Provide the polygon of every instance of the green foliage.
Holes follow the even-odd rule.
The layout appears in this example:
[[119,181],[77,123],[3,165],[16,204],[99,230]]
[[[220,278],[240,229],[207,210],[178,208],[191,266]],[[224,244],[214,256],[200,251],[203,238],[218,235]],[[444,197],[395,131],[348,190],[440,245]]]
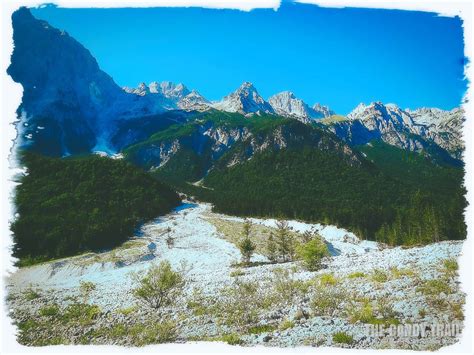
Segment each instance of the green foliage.
[[275,236],[276,250],[277,256],[277,260],[281,260],[284,262],[288,261],[292,261],[295,257],[296,251],[296,241],[292,234],[290,233],[290,229],[287,221],[282,220],[276,222],[277,230]]
[[443,261],[443,272],[449,277],[453,277],[457,275],[459,267],[458,263],[456,259],[447,259]]
[[294,327],[296,322],[286,319],[280,323],[279,328],[279,329],[283,331]]
[[332,286],[336,285],[339,281],[340,280],[331,273],[325,273],[323,274],[322,274],[318,277],[320,285],[323,286]]
[[263,324],[265,325],[260,325],[254,326],[249,328],[247,332],[249,334],[259,334],[269,332],[271,332],[276,329],[276,326],[268,324]]
[[291,304],[295,298],[304,294],[308,291],[310,285],[309,283],[295,278],[295,270],[291,269],[275,268],[273,271],[273,280],[272,278],[273,287],[280,300],[289,304]]
[[383,283],[387,281],[388,281],[389,278],[388,273],[383,270],[379,269],[374,269],[371,274],[371,279],[376,282]]
[[447,294],[445,295],[453,293],[453,290],[449,284],[446,280],[438,279],[431,279],[433,280],[428,280],[424,281],[421,285],[417,287],[417,291],[422,293],[426,296],[436,296],[442,293]]
[[252,241],[250,238],[251,224],[248,220],[244,222],[243,229],[243,239],[239,242],[238,246],[242,256],[242,260],[244,264],[248,265],[250,262],[252,256],[256,248],[256,246]]
[[122,308],[118,310],[118,313],[122,314],[126,316],[132,314],[138,310],[137,306],[129,306],[131,307]]
[[362,272],[352,272],[354,273],[350,273],[347,277],[350,279],[358,278],[362,278],[366,277],[366,274]]
[[270,261],[272,262],[276,262],[278,258],[278,255],[277,244],[276,244],[273,232],[270,232],[266,241],[266,249],[267,255]]
[[31,288],[30,288],[26,290],[24,297],[26,300],[31,301],[40,297],[42,296],[36,291]]
[[82,325],[88,325],[92,323],[96,319],[101,315],[101,309],[96,305],[92,305],[81,303],[74,303],[70,304],[60,316],[61,321],[65,323],[78,323]]
[[349,345],[353,343],[354,341],[353,337],[350,335],[344,332],[337,332],[333,334],[332,338],[335,343],[340,344],[345,344]]
[[170,263],[167,261],[163,261],[158,265],[151,266],[144,277],[138,278],[139,286],[133,290],[133,295],[149,306],[157,309],[169,305],[179,297],[180,297],[185,283],[182,273],[172,270]]
[[44,306],[40,309],[39,313],[41,317],[42,316],[53,317],[58,315],[60,311],[59,306],[55,304],[53,305],[48,306]]
[[[375,163],[350,164],[333,151],[323,151],[307,147],[281,149],[277,151],[265,151],[254,155],[251,160],[230,167],[226,165],[210,171],[203,184],[213,190],[203,189],[201,197],[214,203],[218,212],[240,215],[285,217],[332,224],[351,229],[361,238],[372,239],[392,245],[407,245],[424,244],[449,239],[464,239],[466,234],[463,211],[466,204],[462,182],[463,172],[461,168],[449,166],[439,166],[413,152],[413,159],[404,159],[404,151],[390,146],[389,151],[391,166],[384,162],[384,153],[371,158]],[[375,145],[372,152],[385,149]],[[193,192],[199,195],[201,191],[197,190]]]
[[230,345],[239,345],[243,344],[243,341],[241,340],[239,335],[234,333],[230,333],[232,334],[226,334],[222,336],[220,340],[221,340],[229,344]]
[[25,152],[23,160],[29,173],[21,179],[21,185],[17,186],[15,201],[19,216],[12,226],[15,244],[14,255],[20,258],[20,265],[52,259],[72,255],[91,250],[101,250],[119,245],[132,236],[135,229],[140,223],[167,212],[179,203],[177,194],[146,173],[124,161],[92,156],[70,159],[49,158]]
[[320,239],[315,238],[303,244],[298,245],[296,249],[296,253],[298,258],[302,260],[304,265],[307,270],[314,271],[321,269],[321,262],[323,258],[330,255],[326,244]]
[[245,272],[243,270],[239,269],[238,269],[236,270],[235,270],[230,273],[230,277],[237,277],[245,275]]
[[91,293],[96,289],[96,285],[92,282],[88,281],[81,281],[80,284],[80,291],[83,297],[84,301],[84,303],[86,303]]
[[357,302],[353,302],[347,307],[346,311],[349,317],[350,323],[355,323],[359,321],[363,323],[372,323],[375,318],[374,311],[370,302],[364,302],[360,307]]
[[333,287],[321,287],[316,289],[316,290],[310,304],[314,315],[319,316],[330,316],[332,317],[342,304],[348,301],[348,294],[343,290]]

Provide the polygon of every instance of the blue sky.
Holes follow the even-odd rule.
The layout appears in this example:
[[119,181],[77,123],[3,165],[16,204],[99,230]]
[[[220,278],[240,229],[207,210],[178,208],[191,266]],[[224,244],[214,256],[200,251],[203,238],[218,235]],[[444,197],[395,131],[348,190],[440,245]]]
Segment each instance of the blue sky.
[[216,100],[234,90],[244,81],[252,81],[264,98],[281,91],[289,90],[310,104],[317,102],[328,105],[339,113],[346,114],[360,102],[382,101],[412,108],[425,106],[452,109],[460,104],[468,83],[463,79],[464,51],[462,23],[459,18],[441,17],[431,13],[387,10],[359,9],[333,9],[301,4],[284,3],[277,12],[271,9],[244,12],[235,10],[216,10],[199,8],[65,9],[49,6],[32,10],[34,16],[48,21],[51,25],[65,30],[92,52],[101,67],[121,86],[135,86],[139,83],[165,80],[183,83],[190,88],[196,89],[210,100]]

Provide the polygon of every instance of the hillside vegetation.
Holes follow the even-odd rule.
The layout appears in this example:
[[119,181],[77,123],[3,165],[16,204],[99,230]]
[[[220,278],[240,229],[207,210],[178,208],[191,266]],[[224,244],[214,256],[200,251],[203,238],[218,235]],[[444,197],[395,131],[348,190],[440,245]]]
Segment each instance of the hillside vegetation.
[[140,169],[124,161],[92,156],[65,159],[53,158],[27,153],[22,157],[29,173],[21,178],[21,185],[17,186],[15,201],[19,216],[12,225],[15,244],[14,255],[19,258],[21,265],[72,255],[91,250],[100,250],[117,246],[131,236],[140,223],[168,212],[180,202],[177,194],[171,189]]
[[249,160],[231,167],[217,164],[204,179],[202,188],[183,184],[179,187],[200,198],[213,202],[217,212],[247,216],[270,216],[333,224],[347,228],[363,238],[381,241],[393,245],[407,245],[424,244],[447,239],[464,239],[466,234],[463,212],[466,205],[462,183],[463,169],[454,167],[437,165],[422,156],[380,143],[360,148],[372,162],[360,165],[349,165],[335,154],[311,148],[287,149],[276,151],[266,151],[255,155]]

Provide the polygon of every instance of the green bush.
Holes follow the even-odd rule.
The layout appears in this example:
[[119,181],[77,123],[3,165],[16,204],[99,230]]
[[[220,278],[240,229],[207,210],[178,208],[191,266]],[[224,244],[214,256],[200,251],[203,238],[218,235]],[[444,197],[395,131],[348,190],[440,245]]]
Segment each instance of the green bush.
[[353,337],[350,335],[344,332],[335,332],[332,337],[334,342],[338,344],[347,344],[349,345],[353,343],[354,341]]
[[138,278],[139,286],[133,290],[133,294],[140,300],[149,306],[157,309],[169,305],[179,297],[185,284],[185,281],[182,273],[173,271],[169,262],[167,261],[163,261],[158,265],[152,265],[143,278]]
[[426,296],[436,296],[442,293],[446,294],[450,294],[454,292],[453,291],[448,282],[444,280],[432,279],[433,280],[428,280],[423,282],[422,285],[421,285],[417,287],[417,291],[422,293]]
[[43,316],[53,317],[58,315],[60,310],[58,306],[58,305],[55,304],[50,306],[45,306],[41,308],[40,309],[39,313],[42,317]]
[[328,249],[326,245],[321,239],[315,238],[303,244],[298,245],[296,251],[298,258],[302,260],[304,265],[307,270],[314,271],[321,269],[321,262],[323,258],[330,255]]

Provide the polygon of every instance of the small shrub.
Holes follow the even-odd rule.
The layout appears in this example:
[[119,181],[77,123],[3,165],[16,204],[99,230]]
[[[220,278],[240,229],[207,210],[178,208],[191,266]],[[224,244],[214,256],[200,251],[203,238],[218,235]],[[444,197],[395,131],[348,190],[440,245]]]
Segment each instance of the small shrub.
[[277,245],[275,241],[274,234],[270,232],[266,242],[266,249],[267,255],[270,261],[272,262],[276,262],[278,258],[278,250]]
[[137,311],[137,307],[135,306],[129,306],[131,307],[122,308],[118,310],[118,313],[125,315],[129,315]]
[[167,261],[162,261],[158,266],[154,265],[151,267],[143,278],[139,279],[139,287],[133,290],[133,294],[140,300],[149,306],[156,309],[169,305],[179,297],[185,284],[184,276],[179,272],[173,271],[169,262]]
[[31,301],[35,299],[37,299],[41,297],[41,295],[36,291],[31,288],[29,288],[25,293],[24,297],[25,297],[26,300]]
[[242,240],[239,242],[238,246],[242,256],[242,262],[247,265],[251,264],[250,263],[251,258],[256,248],[256,246],[252,241],[250,237],[250,234],[252,225],[251,225],[250,221],[246,220],[243,226],[243,233],[242,231],[243,236]]
[[350,273],[347,277],[350,279],[361,278],[365,278],[366,276],[366,274],[362,272],[352,272],[354,273]]
[[415,271],[411,269],[407,268],[403,268],[391,267],[390,270],[391,276],[395,279],[397,279],[403,277],[415,277],[416,275]]
[[252,242],[250,238],[246,237],[246,238],[242,239],[239,244],[238,246],[242,256],[242,261],[245,265],[249,265],[250,263],[251,258],[254,252],[256,247],[254,243]]
[[270,332],[276,329],[277,328],[273,325],[266,324],[264,325],[259,325],[251,327],[248,330],[248,334],[259,334],[267,332]]
[[240,269],[236,269],[238,270],[235,270],[230,273],[230,277],[237,277],[245,275],[245,272]]
[[301,259],[305,268],[310,271],[315,271],[321,269],[321,263],[323,258],[330,255],[327,247],[325,243],[321,240],[315,238],[303,244],[298,245],[296,249],[296,253],[299,259]]
[[373,323],[375,318],[373,309],[370,302],[365,302],[361,305],[356,303],[352,303],[351,305],[347,307],[346,311],[349,317],[349,321],[352,323],[355,323],[359,321],[363,323]]
[[455,302],[450,304],[450,312],[453,318],[457,320],[464,320],[463,306],[463,302]]
[[450,294],[454,292],[446,280],[431,279],[433,280],[428,280],[423,282],[422,285],[421,285],[417,287],[417,291],[420,292],[426,296],[434,296],[438,295],[442,293],[446,294]]
[[345,344],[349,345],[353,343],[354,341],[353,337],[350,335],[344,332],[337,332],[333,334],[332,338],[334,342],[334,343],[341,344]]
[[301,280],[295,279],[294,275],[295,271],[281,268],[276,268],[272,271],[274,276],[272,280],[273,285],[276,293],[281,300],[285,302],[291,302],[294,298],[303,294],[307,292],[309,288],[310,284]]
[[343,302],[347,302],[348,296],[345,291],[334,288],[330,288],[320,288],[316,289],[315,295],[310,304],[312,310],[314,315],[321,316],[333,316]]
[[383,283],[387,281],[388,281],[388,274],[383,270],[379,269],[375,269],[372,271],[371,278],[372,280],[379,283]]
[[86,303],[91,293],[96,289],[96,285],[92,282],[88,281],[80,281],[80,291],[83,297],[83,302]]
[[241,345],[243,342],[237,334],[233,333],[231,334],[227,334],[222,336],[222,340],[230,345]]
[[445,259],[443,263],[443,270],[449,278],[450,277],[456,276],[459,268],[458,263],[456,259]]
[[295,322],[291,320],[287,319],[286,319],[279,325],[279,329],[283,331],[294,327],[295,326]]
[[423,308],[419,310],[418,313],[421,318],[424,318],[427,314],[427,313],[426,309]]
[[215,316],[225,324],[229,326],[235,326],[243,330],[247,329],[252,326],[258,323],[258,317],[260,312],[268,302],[266,296],[256,282],[249,282],[239,279],[235,279],[232,285],[224,287],[221,291],[221,296],[218,302],[211,306],[209,312]]
[[53,304],[55,305],[45,306],[41,308],[40,308],[39,312],[40,316],[54,317],[58,315],[60,310],[58,306],[58,305]]
[[296,244],[294,239],[290,232],[290,229],[287,221],[276,221],[277,231],[275,237],[275,243],[276,241],[278,259],[284,262],[293,260],[295,256],[295,250]]
[[322,286],[332,286],[336,285],[339,281],[332,273],[324,273],[319,276],[319,284]]
[[74,303],[66,307],[64,314],[61,317],[61,319],[64,323],[77,322],[83,325],[87,325],[93,322],[101,313],[99,306],[80,303]]
[[137,346],[142,346],[152,344],[157,344],[176,341],[177,336],[177,327],[175,323],[171,321],[163,321],[158,323],[152,322],[145,324],[137,324],[131,327],[127,333],[131,335],[133,344]]

